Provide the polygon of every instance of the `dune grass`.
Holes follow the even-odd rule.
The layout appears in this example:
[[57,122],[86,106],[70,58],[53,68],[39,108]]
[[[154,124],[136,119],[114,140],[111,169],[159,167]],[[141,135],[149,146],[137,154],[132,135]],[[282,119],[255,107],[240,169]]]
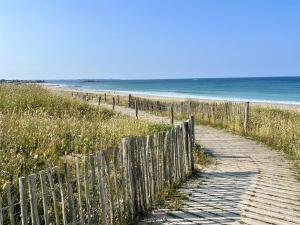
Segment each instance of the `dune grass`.
[[[278,106],[250,103],[248,127],[246,133],[243,126],[244,120],[244,102],[206,101],[198,101],[192,100],[183,101],[166,99],[162,98],[158,99],[154,99],[132,96],[131,101],[131,107],[134,108],[134,101],[137,100],[140,109],[159,116],[170,116],[170,107],[173,106],[175,119],[179,120],[183,120],[187,119],[190,111],[193,116],[194,114],[196,123],[226,129],[237,134],[252,138],[280,151],[284,152],[288,158],[294,160],[300,171],[300,108],[295,106],[287,107],[289,106],[282,107]],[[128,107],[128,96],[120,96],[120,101],[121,105]],[[108,103],[110,103],[113,95],[108,93],[106,94]]]
[[243,122],[244,124],[244,103],[240,102],[226,102],[220,101],[216,102],[210,101],[181,101],[162,99],[160,101],[147,99],[140,97],[133,97],[138,101],[141,108],[153,114],[164,116],[170,116],[170,107],[173,106],[175,119],[182,120],[188,118],[189,112],[196,117],[195,118],[196,123],[226,129],[234,133],[248,137],[261,142],[277,150],[284,152],[287,157],[295,162],[300,171],[300,112],[299,108],[293,107],[282,107],[282,108],[269,105],[261,105],[253,103],[250,103],[248,127],[247,128],[247,132],[244,131]]
[[80,156],[108,147],[118,145],[122,137],[151,134],[170,128],[166,125],[162,125],[136,120],[102,108],[92,106],[82,101],[72,99],[56,95],[37,85],[3,85],[0,85],[0,165],[1,169],[0,184],[1,186],[8,181],[15,183],[19,176],[26,175],[51,166],[57,166],[61,165],[66,155],[71,156],[73,155]]

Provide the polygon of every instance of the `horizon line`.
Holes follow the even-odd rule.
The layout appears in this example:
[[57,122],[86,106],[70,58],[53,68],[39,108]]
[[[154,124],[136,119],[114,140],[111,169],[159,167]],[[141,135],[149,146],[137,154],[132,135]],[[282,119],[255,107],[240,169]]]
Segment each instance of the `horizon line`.
[[74,79],[70,78],[63,78],[45,79],[41,78],[35,79],[36,78],[26,79],[14,79],[0,78],[0,80],[11,80],[26,81],[35,80],[33,81],[40,80],[46,81],[65,80],[181,80],[200,79],[246,79],[265,78],[289,78],[300,77],[300,75],[293,75],[285,76],[281,75],[279,76],[256,76],[244,77],[246,76],[238,77],[234,77],[236,76],[230,77],[198,77],[178,78],[141,78],[137,79],[131,78],[133,79],[113,78],[78,78]]

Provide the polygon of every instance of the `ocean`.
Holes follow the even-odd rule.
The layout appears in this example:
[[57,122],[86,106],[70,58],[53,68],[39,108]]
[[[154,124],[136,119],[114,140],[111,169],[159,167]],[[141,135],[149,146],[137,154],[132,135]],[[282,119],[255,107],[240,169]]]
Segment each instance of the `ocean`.
[[55,85],[80,90],[112,91],[136,94],[171,97],[193,98],[219,100],[240,101],[262,102],[286,104],[295,104],[300,105],[300,77],[266,77],[264,78],[210,78],[188,79],[164,79],[142,80],[89,80],[48,80],[45,82],[49,85]]

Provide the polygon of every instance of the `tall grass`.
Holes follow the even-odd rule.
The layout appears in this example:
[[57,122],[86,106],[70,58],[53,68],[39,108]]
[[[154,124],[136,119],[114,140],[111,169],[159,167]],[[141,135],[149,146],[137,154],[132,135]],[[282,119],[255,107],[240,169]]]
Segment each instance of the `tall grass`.
[[197,123],[226,129],[238,134],[250,137],[266,144],[271,147],[284,152],[292,159],[296,160],[300,159],[300,112],[294,108],[288,109],[286,107],[281,109],[273,106],[266,106],[250,103],[248,127],[247,128],[247,132],[244,131],[243,122],[244,124],[244,103],[240,102],[219,102],[197,101],[185,101],[181,102],[177,101],[172,101],[161,99],[160,101],[147,99],[139,97],[137,98],[132,98],[132,107],[134,100],[137,100],[140,108],[152,113],[165,116],[170,116],[170,107],[173,106],[175,119],[186,119],[190,113],[194,115]]
[[16,182],[18,177],[27,174],[43,169],[49,166],[59,165],[64,161],[64,157],[75,155],[80,156],[109,146],[113,146],[119,144],[122,137],[150,134],[170,128],[165,125],[158,125],[153,123],[138,121],[111,111],[92,106],[84,102],[60,96],[57,96],[39,86],[33,85],[0,85],[0,164],[1,170],[0,185],[2,185],[7,181]]
[[[244,123],[244,102],[226,102],[220,101],[216,102],[208,101],[181,101],[166,99],[154,99],[132,96],[130,104],[128,104],[129,96],[119,96],[120,101],[120,105],[135,108],[135,99],[138,104],[138,108],[153,114],[163,116],[170,116],[170,107],[173,106],[175,119],[182,120],[186,120],[191,112],[195,117],[196,123],[206,125],[227,129],[235,133],[252,138],[266,144],[271,147],[284,152],[292,159],[296,160],[300,159],[300,112],[299,108],[293,107],[280,107],[269,105],[261,105],[250,103],[249,118],[247,132],[244,131],[243,123]],[[116,94],[106,93],[107,103],[112,103],[112,97],[116,98]],[[79,93],[75,95],[81,99],[85,99],[86,93]],[[99,95],[91,94],[87,94],[90,96],[97,96],[94,101],[98,100]],[[103,94],[101,94],[103,100]]]

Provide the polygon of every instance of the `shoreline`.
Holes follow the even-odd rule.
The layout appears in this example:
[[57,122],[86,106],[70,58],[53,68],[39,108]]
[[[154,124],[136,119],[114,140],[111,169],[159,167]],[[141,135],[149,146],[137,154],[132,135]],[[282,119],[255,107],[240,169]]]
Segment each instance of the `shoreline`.
[[124,91],[118,91],[100,90],[96,90],[80,88],[81,89],[73,88],[65,86],[57,85],[49,85],[44,83],[40,83],[37,85],[40,85],[48,89],[52,90],[56,90],[72,92],[90,93],[95,94],[105,94],[103,93],[113,94],[121,96],[128,96],[130,93],[133,97],[134,96],[150,99],[158,100],[177,101],[185,101],[189,100],[212,103],[213,102],[230,102],[243,103],[249,101],[252,105],[271,108],[291,110],[293,111],[300,112],[300,104],[294,103],[269,102],[265,101],[245,100],[225,99],[211,98],[201,98],[194,96],[189,97],[173,96],[153,95],[145,93],[146,94],[136,92]]

